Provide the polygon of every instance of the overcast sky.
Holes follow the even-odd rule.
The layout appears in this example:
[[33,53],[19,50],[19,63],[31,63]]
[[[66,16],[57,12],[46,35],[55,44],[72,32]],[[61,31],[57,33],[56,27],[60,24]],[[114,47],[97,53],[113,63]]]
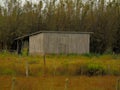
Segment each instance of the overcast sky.
[[[36,2],[40,0],[26,0],[29,1]],[[0,3],[4,2],[2,1],[4,0],[0,0]],[[24,2],[25,2],[25,0],[21,0]]]
[[[40,0],[28,0],[26,1],[38,2]],[[0,0],[0,4],[2,4],[3,0]],[[24,2],[27,0],[22,0],[24,4]],[[82,1],[86,1],[88,0],[84,0]],[[110,0],[106,0],[104,1],[108,1]]]

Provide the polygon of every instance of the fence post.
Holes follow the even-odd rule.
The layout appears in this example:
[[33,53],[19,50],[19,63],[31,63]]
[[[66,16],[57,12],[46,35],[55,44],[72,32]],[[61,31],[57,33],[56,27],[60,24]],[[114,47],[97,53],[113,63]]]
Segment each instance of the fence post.
[[69,83],[69,79],[67,78],[66,77],[65,84],[65,90],[68,90]]
[[29,75],[29,65],[27,60],[26,62],[26,77],[30,76]]
[[12,79],[12,85],[11,90],[15,90],[15,86],[16,78],[14,76]]
[[119,83],[120,85],[120,79],[117,80],[116,90],[120,90]]
[[44,67],[44,77],[46,73],[46,55],[44,53],[43,57]]

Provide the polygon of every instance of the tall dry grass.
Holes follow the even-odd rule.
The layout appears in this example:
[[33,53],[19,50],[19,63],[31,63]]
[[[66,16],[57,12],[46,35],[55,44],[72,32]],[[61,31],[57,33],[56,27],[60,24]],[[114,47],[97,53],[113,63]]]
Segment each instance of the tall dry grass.
[[46,75],[81,75],[87,75],[91,76],[98,75],[120,75],[120,55],[46,55],[46,65],[45,69],[44,69],[44,65],[43,56],[19,56],[14,54],[4,53],[5,54],[0,54],[0,75],[4,75],[19,76],[25,76],[26,68],[26,60],[29,64],[29,75],[32,76],[40,76],[44,74],[44,70]]

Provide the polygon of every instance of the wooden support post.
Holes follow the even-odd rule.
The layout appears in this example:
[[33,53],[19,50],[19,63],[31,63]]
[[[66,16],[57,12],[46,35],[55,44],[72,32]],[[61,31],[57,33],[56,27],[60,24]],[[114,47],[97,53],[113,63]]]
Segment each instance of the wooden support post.
[[19,54],[19,41],[17,39],[17,54]]

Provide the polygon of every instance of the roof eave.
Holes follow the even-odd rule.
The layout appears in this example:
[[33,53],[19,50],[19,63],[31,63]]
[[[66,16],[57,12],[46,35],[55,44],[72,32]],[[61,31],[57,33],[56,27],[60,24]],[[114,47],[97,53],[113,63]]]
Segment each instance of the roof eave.
[[28,38],[31,36],[42,33],[63,33],[76,34],[93,34],[93,32],[84,32],[72,31],[40,31],[30,34],[19,37],[14,40],[18,40]]

